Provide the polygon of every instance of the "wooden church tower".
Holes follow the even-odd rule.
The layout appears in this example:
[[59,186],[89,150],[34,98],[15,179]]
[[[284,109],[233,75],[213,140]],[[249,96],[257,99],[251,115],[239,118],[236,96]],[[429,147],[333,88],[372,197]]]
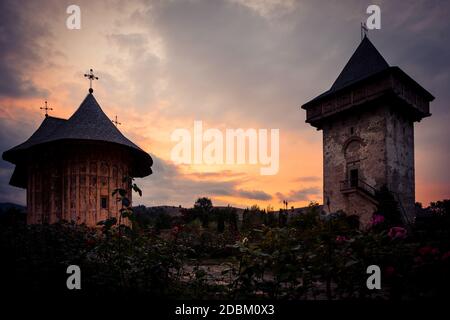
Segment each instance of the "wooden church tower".
[[365,35],[358,47],[330,89],[302,106],[306,111],[306,122],[323,131],[323,169],[324,183],[323,187],[324,211],[331,212],[342,210],[348,214],[358,214],[362,225],[367,224],[377,204],[375,193],[385,185],[396,199],[403,214],[405,220],[411,221],[415,214],[414,145],[414,122],[431,115],[429,111],[429,104],[434,98],[431,94],[398,67],[390,66]]
[[16,165],[9,184],[27,189],[27,224],[52,223],[62,220],[73,221],[79,224],[84,223],[89,226],[94,226],[100,221],[110,217],[119,218],[120,203],[112,193],[115,188],[129,189],[127,196],[131,200],[132,192],[123,180],[123,176],[144,177],[151,174],[152,157],[125,137],[105,114],[96,100],[91,86],[89,93],[74,114],[67,120],[46,115],[40,126],[27,141],[3,153],[3,159]]

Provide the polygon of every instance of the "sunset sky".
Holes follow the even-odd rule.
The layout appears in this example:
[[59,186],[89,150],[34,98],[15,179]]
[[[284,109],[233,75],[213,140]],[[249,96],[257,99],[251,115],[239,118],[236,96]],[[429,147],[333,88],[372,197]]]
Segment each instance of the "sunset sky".
[[[41,108],[47,99],[53,116],[69,118],[86,96],[89,83],[82,75],[92,67],[100,79],[94,83],[94,95],[105,113],[112,119],[116,114],[121,124],[119,129],[154,158],[153,175],[137,181],[143,190],[143,197],[134,197],[134,204],[191,206],[197,197],[210,196],[215,205],[232,205],[242,207],[254,204],[279,208],[285,198],[294,206],[305,206],[311,201],[322,202],[322,132],[305,123],[305,112],[299,106],[329,89],[360,41],[360,22],[367,18],[366,9],[371,3],[381,6],[381,30],[370,31],[369,37],[390,65],[398,65],[437,98],[431,104],[432,116],[415,125],[416,200],[425,203],[450,197],[450,112],[450,1],[301,1],[288,0],[160,1],[57,1],[0,1],[0,7],[0,152],[4,151],[26,140],[45,118]],[[216,128],[224,132],[228,128],[280,129],[280,169],[276,176],[260,176],[258,165],[191,166],[174,164],[170,159],[170,152],[175,143],[169,138],[176,128],[193,129],[194,120],[201,120],[205,128]],[[0,202],[25,203],[25,191],[8,185],[14,165],[0,160]],[[66,29],[66,7],[75,3],[81,7],[81,30]]]

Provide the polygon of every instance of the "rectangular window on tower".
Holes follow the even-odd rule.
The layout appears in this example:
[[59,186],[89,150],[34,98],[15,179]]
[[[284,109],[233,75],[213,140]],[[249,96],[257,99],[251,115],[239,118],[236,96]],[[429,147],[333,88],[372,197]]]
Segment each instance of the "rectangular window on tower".
[[354,188],[358,187],[358,182],[359,178],[358,169],[351,169],[350,172],[350,185],[353,189]]
[[104,209],[108,209],[108,198],[106,196],[102,196],[101,199],[101,208]]

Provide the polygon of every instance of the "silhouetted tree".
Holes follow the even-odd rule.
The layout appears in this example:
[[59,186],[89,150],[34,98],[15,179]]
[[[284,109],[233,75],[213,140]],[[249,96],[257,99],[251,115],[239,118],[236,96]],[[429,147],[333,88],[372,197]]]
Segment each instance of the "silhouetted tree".
[[26,224],[26,213],[18,208],[12,206],[3,210],[0,210],[0,225],[11,225],[22,224]]
[[288,215],[287,210],[280,209],[278,219],[279,227],[285,227],[287,224],[287,219]]
[[228,206],[227,209],[227,218],[229,225],[229,230],[233,232],[239,231],[238,230],[238,215],[235,208]]
[[155,228],[158,230],[171,228],[171,217],[168,213],[164,212],[160,212],[157,216],[155,220]]
[[201,221],[204,228],[207,228],[209,224],[209,215],[211,214],[213,207],[212,202],[209,198],[205,197],[201,197],[203,198],[198,198],[194,205],[194,210]]
[[242,229],[245,230],[249,229],[251,226],[250,216],[250,212],[248,208],[245,208],[242,215]]
[[445,199],[445,200],[433,202],[430,203],[429,210],[434,214],[441,216],[450,216],[450,199]]

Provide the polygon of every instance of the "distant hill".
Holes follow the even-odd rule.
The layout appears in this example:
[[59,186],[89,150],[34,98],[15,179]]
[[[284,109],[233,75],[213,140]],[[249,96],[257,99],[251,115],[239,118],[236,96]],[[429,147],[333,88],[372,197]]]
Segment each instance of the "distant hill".
[[27,223],[26,222],[26,207],[24,206],[12,203],[0,203],[0,225],[14,225],[18,223],[23,224]]
[[[164,205],[147,207],[143,205],[138,206],[134,207],[134,212],[138,214],[150,216],[154,216],[163,213],[167,214],[171,217],[176,217],[182,215],[182,210],[186,208],[179,206],[172,206]],[[298,214],[304,214],[309,207],[300,207],[298,208],[292,208],[288,209],[288,216],[294,216]],[[239,219],[242,221],[243,213],[245,209],[236,207],[231,208],[235,209]],[[215,206],[214,208],[224,209],[228,207],[225,206]],[[277,217],[279,213],[279,210],[273,212]],[[324,207],[320,204],[319,208],[320,210]]]
[[135,213],[140,214],[155,214],[164,213],[169,215],[172,217],[178,216],[182,215],[182,210],[184,209],[183,207],[175,206],[170,206],[166,205],[156,206],[147,207],[143,205],[140,205],[133,208]]
[[16,209],[21,212],[26,213],[26,207],[21,205],[7,202],[5,203],[0,203],[0,214],[2,214],[12,209]]
[[[134,206],[135,212],[144,212],[148,214],[154,214],[164,212],[172,217],[181,216],[182,214],[182,210],[187,208],[179,206],[174,206],[164,205],[147,207],[142,205],[140,205],[135,207]],[[13,203],[5,202],[7,203],[0,203],[0,214],[2,214],[12,209],[12,208],[16,209],[21,212],[26,213],[26,206],[21,205]],[[307,207],[288,209],[288,214],[295,214],[304,213]],[[237,210],[236,211],[240,219],[242,219],[242,214],[244,209],[236,207],[232,207]],[[218,206],[214,208],[222,208],[220,209],[227,208],[224,206]],[[273,212],[277,215],[279,212],[278,210]],[[322,208],[322,206],[319,207]]]

